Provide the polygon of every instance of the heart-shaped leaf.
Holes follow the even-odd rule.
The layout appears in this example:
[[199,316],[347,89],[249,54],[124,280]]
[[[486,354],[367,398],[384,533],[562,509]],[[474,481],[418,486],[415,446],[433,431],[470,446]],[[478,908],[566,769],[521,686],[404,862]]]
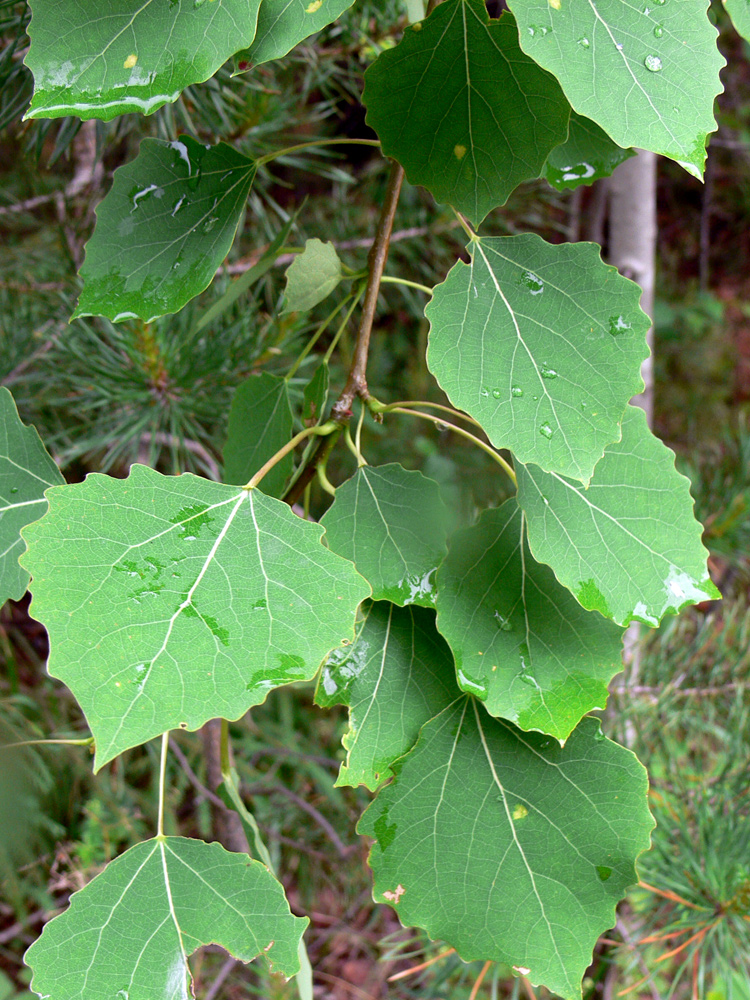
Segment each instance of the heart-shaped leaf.
[[278,685],[313,677],[325,655],[341,642],[353,639],[355,609],[371,590],[350,564],[321,545],[322,527],[297,517],[286,504],[260,493],[211,482],[187,474],[171,478],[136,464],[124,481],[93,473],[83,483],[52,489],[48,514],[24,532],[29,548],[23,563],[33,576],[33,615],[47,626],[51,647],[49,672],[68,684],[82,707],[96,742],[96,769],[123,751],[173,728],[196,729],[213,717],[236,719]]
[[537,563],[528,550],[522,513],[513,498],[498,509],[484,511],[476,525],[453,535],[448,556],[438,571],[437,588],[438,627],[455,656],[459,684],[464,691],[480,696],[488,713],[510,720],[525,730],[538,730],[565,740],[586,712],[606,706],[608,681],[622,669],[622,630],[598,614],[585,610],[557,580],[549,567]]
[[399,605],[417,604],[429,607],[435,605],[434,574],[446,551],[447,513],[437,484],[416,471],[407,471],[396,463],[382,466],[364,466],[338,488],[334,502],[321,520],[326,530],[326,541],[331,550],[352,561],[372,587],[374,600],[388,600]]
[[28,588],[29,574],[19,565],[18,560],[25,547],[20,533],[22,528],[42,516],[48,507],[44,492],[46,488],[65,482],[54,462],[47,452],[35,428],[21,423],[13,397],[7,388],[0,386],[0,608],[8,598],[19,600]]
[[508,12],[498,20],[490,20],[483,0],[445,0],[425,20],[409,27],[397,47],[383,51],[366,72],[363,101],[367,109],[367,120],[381,140],[383,153],[401,162],[411,183],[425,186],[439,202],[449,202],[478,225],[493,207],[502,205],[519,183],[538,176],[550,151],[566,138],[570,109],[556,81],[520,51],[516,23]]
[[284,56],[301,41],[334,21],[352,4],[353,0],[262,0],[255,38],[251,46],[235,55],[236,72],[244,72],[255,66]]
[[421,726],[454,700],[457,694],[452,654],[436,630],[434,612],[416,607],[400,608],[388,602],[374,602],[365,609],[363,622],[352,647],[334,650],[324,665],[316,693],[316,704],[326,708],[341,703],[349,706],[349,730],[342,740],[348,754],[338,776],[337,785],[364,785],[373,790],[390,774],[390,764],[413,746]]
[[26,118],[54,118],[73,115],[83,119],[98,118],[106,121],[129,112],[149,114],[166,104],[175,101],[185,87],[209,79],[238,49],[248,45],[254,39],[260,0],[168,0],[120,0],[103,10],[101,0],[32,0],[32,19],[29,29],[31,45],[25,61],[34,74],[35,90]]
[[285,301],[282,313],[308,311],[328,296],[336,287],[343,278],[341,262],[333,244],[316,239],[308,239],[305,244],[303,252],[294,258],[286,273]]
[[368,860],[375,876],[374,898],[394,905],[404,926],[422,926],[430,936],[450,943],[465,961],[479,959],[503,962],[567,1000],[581,1000],[580,982],[599,934],[614,925],[616,903],[637,879],[634,862],[647,847],[653,823],[647,808],[647,773],[632,753],[602,737],[598,720],[584,718],[563,748],[549,737],[519,731],[509,723],[490,718],[474,699],[463,697],[422,728],[416,748],[395,764],[396,779],[382,788],[360,822],[358,831],[376,839]]
[[80,272],[84,288],[73,316],[100,315],[115,321],[137,317],[147,321],[177,310],[208,286],[230,248],[257,170],[254,162],[223,143],[209,148],[185,135],[173,143],[149,138],[142,140],[138,157],[116,170],[112,188],[98,207],[96,230],[86,246],[86,257]]
[[521,46],[535,61],[556,76],[574,110],[599,124],[620,147],[639,146],[677,160],[698,178],[704,168],[706,136],[717,128],[713,114],[714,97],[722,90],[718,72],[725,63],[716,46],[717,31],[706,16],[707,0],[682,0],[676,3],[659,0],[644,5],[611,0],[593,2],[534,0],[508,0],[518,22]]
[[641,289],[601,261],[599,246],[590,243],[550,245],[532,233],[513,237],[476,239],[470,243],[471,265],[458,262],[435,290],[425,312],[431,323],[427,364],[454,405],[478,420],[495,446],[510,449],[518,460],[588,482],[607,444],[620,439],[620,420],[629,399],[643,388],[639,367],[648,353],[645,335],[651,323],[639,306]]
[[115,860],[80,891],[73,894],[68,909],[45,925],[41,936],[24,956],[33,973],[32,989],[50,1000],[70,1000],[74,997],[109,997],[125,1000],[182,1000],[194,996],[188,958],[199,946],[216,943],[246,963],[260,956],[273,968],[289,977],[299,971],[298,946],[308,920],[291,915],[282,887],[264,865],[243,855],[226,852],[219,844],[177,837],[160,837],[137,844]]
[[587,490],[560,475],[546,473],[534,466],[518,467],[518,502],[526,514],[529,544],[534,557],[551,566],[560,582],[567,586],[585,608],[595,609],[623,626],[634,620],[656,626],[665,614],[680,612],[685,606],[721,596],[711,581],[706,568],[707,552],[701,542],[701,525],[694,519],[688,479],[676,472],[673,453],[649,431],[643,410],[629,406],[623,420],[623,440],[608,447]]

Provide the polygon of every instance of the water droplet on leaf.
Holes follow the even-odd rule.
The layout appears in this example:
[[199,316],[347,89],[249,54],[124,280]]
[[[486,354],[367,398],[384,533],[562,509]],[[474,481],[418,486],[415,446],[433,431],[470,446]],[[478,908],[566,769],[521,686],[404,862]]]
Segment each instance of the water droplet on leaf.
[[558,377],[558,372],[550,367],[543,365],[540,370],[542,377],[546,379],[553,379]]
[[653,33],[656,38],[662,38],[664,29],[662,25],[656,25],[653,30]]
[[549,423],[545,422],[540,426],[539,430],[541,435],[549,440],[553,436],[554,430]]
[[544,284],[541,278],[532,272],[528,271],[525,271],[520,278],[520,283],[527,287],[533,295],[541,294],[544,289]]
[[492,394],[495,399],[500,399],[502,395],[502,393],[500,389],[492,389]]
[[631,324],[627,322],[622,315],[609,317],[609,331],[612,336],[617,336],[631,329]]
[[649,54],[644,60],[644,64],[647,69],[652,72],[659,72],[663,69],[661,59],[655,55]]
[[15,494],[18,493],[19,489],[18,487],[11,487],[10,492],[11,494]]
[[584,36],[577,41],[579,45],[585,48],[590,48],[590,40]]
[[524,393],[523,389],[518,386],[513,386],[511,390],[512,396],[517,397],[522,397]]

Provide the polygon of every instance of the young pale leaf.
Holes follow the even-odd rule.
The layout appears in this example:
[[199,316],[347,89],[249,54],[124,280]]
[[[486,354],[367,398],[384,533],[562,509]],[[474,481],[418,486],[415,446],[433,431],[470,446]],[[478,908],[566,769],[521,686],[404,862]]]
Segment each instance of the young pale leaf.
[[532,233],[513,237],[478,239],[469,244],[471,265],[459,261],[436,289],[425,311],[431,325],[427,363],[452,403],[478,420],[495,446],[511,449],[518,460],[588,482],[607,444],[620,439],[620,423],[627,401],[643,387],[639,366],[648,353],[646,335],[650,322],[639,306],[641,289],[601,261],[599,246],[590,243],[551,245]]
[[342,738],[348,757],[341,768],[336,785],[363,785],[373,790],[391,773],[389,765],[413,746],[422,725],[449,705],[457,696],[452,655],[445,642],[435,629],[434,611],[415,607],[400,608],[388,602],[375,602],[366,609],[364,623],[353,646],[333,651],[323,668],[314,701],[323,708],[343,703],[349,706],[349,732]]
[[736,30],[740,34],[748,41],[750,41],[750,4],[749,0],[722,0],[726,10],[729,15]]
[[558,190],[574,189],[582,185],[589,185],[602,178],[610,176],[616,167],[634,154],[633,149],[622,149],[595,123],[573,111],[570,120],[570,128],[568,139],[549,154],[542,173],[549,184]]
[[508,0],[518,22],[521,45],[527,54],[557,77],[574,110],[599,124],[620,147],[642,147],[679,161],[693,176],[702,176],[707,134],[717,129],[713,114],[714,97],[722,90],[718,72],[725,63],[716,46],[717,31],[706,16],[707,0],[683,0],[642,5],[613,0],[551,3],[547,0]]
[[[223,454],[224,462],[224,482],[241,486],[248,482],[253,474],[282,447],[291,439],[293,427],[293,417],[288,394],[288,384],[284,378],[264,372],[252,376],[239,386],[234,394],[229,414],[228,435]],[[279,461],[262,480],[261,488],[267,495],[280,497],[293,467],[293,457],[291,453]]]
[[396,463],[382,466],[364,466],[338,488],[334,502],[321,520],[326,530],[326,541],[331,550],[352,561],[372,587],[374,600],[388,600],[401,606],[416,604],[431,607],[435,603],[434,572],[446,553],[447,513],[437,484],[416,471],[408,471]]
[[97,209],[96,230],[86,246],[86,257],[80,272],[84,288],[73,316],[100,315],[115,321],[138,317],[147,321],[175,311],[207,287],[231,246],[256,170],[254,162],[223,143],[209,148],[185,135],[175,142],[148,138],[142,140],[138,157],[116,170],[112,187]]
[[231,854],[218,844],[176,837],[161,837],[137,844],[112,862],[84,888],[72,895],[68,909],[45,925],[41,936],[24,956],[33,973],[32,990],[52,1000],[95,997],[128,1000],[184,1000],[194,996],[188,958],[198,947],[216,942],[245,963],[262,956],[271,968],[289,977],[300,969],[296,951],[308,920],[292,916],[281,885],[263,864],[240,854]]
[[316,304],[322,301],[336,288],[343,276],[340,259],[332,243],[313,238],[306,241],[304,251],[293,260],[286,273],[285,301],[282,313],[310,311]]
[[48,507],[43,491],[50,486],[63,484],[64,480],[56,465],[45,449],[36,429],[21,422],[13,397],[7,388],[0,386],[0,608],[8,598],[19,600],[28,587],[29,575],[19,564],[18,559],[25,547],[20,533],[22,528],[42,516]]
[[504,962],[567,1000],[581,1000],[580,982],[599,934],[614,925],[616,903],[637,879],[634,861],[648,846],[653,822],[647,809],[647,774],[632,753],[602,737],[597,720],[584,718],[563,748],[549,737],[522,733],[509,723],[489,718],[474,699],[462,698],[422,728],[416,748],[394,765],[395,780],[381,789],[359,823],[359,832],[376,838],[369,859],[375,877],[374,898],[394,905],[404,926],[415,925],[454,946],[464,961],[480,959]]
[[518,184],[539,174],[549,152],[566,138],[570,109],[556,81],[520,51],[515,20],[506,12],[498,21],[489,19],[483,0],[446,0],[425,20],[409,27],[397,47],[383,51],[365,74],[364,104],[367,108],[367,120],[381,140],[383,153],[401,162],[411,183],[425,186],[439,202],[449,202],[477,224],[495,207],[503,204]]
[[126,480],[93,474],[80,483],[51,490],[47,515],[24,531],[29,548],[23,563],[32,575],[33,613],[49,630],[51,650],[48,670],[71,688],[86,716],[96,743],[96,769],[125,750],[173,728],[196,729],[211,717],[238,718],[276,686],[313,677],[322,659],[334,646],[353,637],[355,610],[371,589],[348,562],[321,546],[322,527],[295,516],[288,506],[261,493],[215,483],[187,474],[171,478],[135,464]]
[[258,18],[257,31],[252,45],[235,56],[236,72],[244,72],[259,64],[283,57],[300,42],[312,34],[319,31],[337,18],[352,5],[353,0],[262,0]]
[[208,80],[237,49],[249,44],[254,39],[260,0],[221,0],[220,4],[197,0],[120,0],[103,14],[100,0],[31,0],[33,16],[29,29],[31,45],[25,61],[34,74],[35,90],[26,118],[55,118],[71,115],[84,119],[97,118],[107,121],[127,112],[149,114],[165,104],[175,101],[186,86]]
[[312,377],[304,389],[303,398],[302,421],[307,426],[315,426],[322,421],[328,397],[329,383],[329,371],[327,363],[323,361],[316,369]]
[[701,542],[701,526],[694,518],[688,480],[675,470],[673,453],[650,433],[643,410],[629,405],[622,423],[622,441],[608,447],[587,490],[560,475],[546,473],[534,466],[518,467],[518,502],[526,514],[529,545],[535,557],[551,566],[560,582],[570,589],[584,607],[596,610],[623,626],[635,619],[655,627],[666,613],[677,613],[688,605],[722,596],[711,581],[706,568],[707,552]]
[[476,525],[453,535],[448,556],[438,571],[437,588],[438,627],[454,654],[460,688],[481,698],[488,713],[510,720],[524,730],[537,730],[565,740],[586,712],[606,707],[608,681],[622,669],[622,630],[595,612],[586,611],[556,579],[549,567],[537,563],[528,551],[522,514],[513,498],[498,509],[484,511]]

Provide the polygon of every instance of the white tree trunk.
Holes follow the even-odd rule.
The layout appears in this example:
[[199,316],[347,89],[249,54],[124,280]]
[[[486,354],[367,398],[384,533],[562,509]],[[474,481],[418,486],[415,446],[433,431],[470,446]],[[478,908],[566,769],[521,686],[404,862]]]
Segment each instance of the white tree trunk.
[[[642,287],[641,308],[653,319],[656,232],[656,154],[639,149],[636,155],[617,167],[609,182],[609,260],[621,273]],[[650,356],[642,365],[642,374],[645,384],[645,391],[634,398],[633,402],[646,410],[650,424],[653,413],[653,360]],[[653,352],[653,328],[648,333],[649,346]]]

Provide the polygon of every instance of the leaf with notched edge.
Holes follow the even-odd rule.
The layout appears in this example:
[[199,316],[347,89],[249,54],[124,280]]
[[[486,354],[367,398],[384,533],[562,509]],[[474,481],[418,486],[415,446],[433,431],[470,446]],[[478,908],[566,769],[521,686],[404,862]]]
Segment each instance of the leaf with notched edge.
[[688,480],[676,471],[673,453],[649,431],[643,410],[629,405],[624,418],[622,440],[608,447],[587,490],[560,475],[546,473],[535,466],[518,466],[518,503],[526,514],[529,546],[536,559],[551,566],[559,581],[571,590],[583,607],[596,610],[623,626],[635,619],[655,627],[665,614],[676,613],[691,604],[722,597],[709,578],[706,563],[708,554],[701,541],[702,528],[694,518]]
[[20,531],[23,527],[42,516],[48,507],[44,492],[50,486],[62,484],[64,480],[55,463],[47,452],[35,428],[21,423],[13,397],[7,388],[0,386],[0,608],[8,598],[19,600],[28,588],[29,574],[19,564],[18,560],[25,547]]
[[460,688],[481,698],[489,714],[507,719],[525,730],[538,730],[564,740],[588,711],[606,707],[608,682],[622,669],[622,630],[599,614],[585,610],[557,580],[549,567],[536,562],[528,550],[522,513],[513,498],[499,508],[484,511],[475,525],[452,536],[448,555],[437,573],[438,628],[454,653]]
[[217,943],[246,963],[261,956],[274,970],[290,976],[299,971],[298,946],[308,919],[292,916],[281,885],[261,862],[225,850],[219,844],[178,837],[160,837],[137,844],[115,860],[82,889],[72,895],[68,909],[47,923],[40,937],[24,956],[34,975],[32,989],[51,1000],[88,1000],[95,997],[117,1000],[187,1000],[195,995],[187,958],[201,945]]
[[215,483],[187,474],[172,478],[136,464],[124,481],[93,473],[82,483],[49,490],[49,513],[23,533],[30,548],[23,562],[32,575],[32,613],[46,626],[50,636],[49,672],[69,685],[84,712],[96,743],[96,769],[126,750],[173,728],[196,729],[213,717],[236,719],[278,685],[312,678],[329,650],[353,637],[355,609],[371,590],[350,563],[321,546],[322,527],[295,516],[287,505],[261,493]]
[[359,823],[358,832],[376,839],[368,859],[374,875],[374,897],[395,907],[403,925],[424,927],[429,936],[454,946],[463,960],[493,960],[523,969],[534,985],[542,983],[566,1000],[581,1000],[581,980],[599,935],[614,924],[616,904],[637,878],[634,861],[648,847],[653,822],[647,808],[647,775],[633,753],[603,738],[597,719],[584,718],[563,747],[550,737],[520,731],[509,723],[490,718],[473,698],[462,697],[422,728],[416,747],[394,764],[395,780],[381,788]]

